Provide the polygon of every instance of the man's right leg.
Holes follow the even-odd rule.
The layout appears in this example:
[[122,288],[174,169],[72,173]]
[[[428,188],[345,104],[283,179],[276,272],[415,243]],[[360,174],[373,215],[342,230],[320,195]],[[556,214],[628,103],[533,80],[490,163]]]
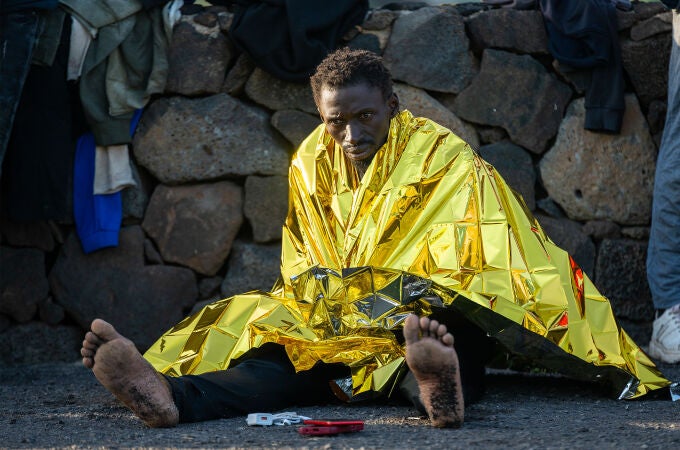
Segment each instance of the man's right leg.
[[107,322],[96,319],[86,335],[81,352],[85,366],[92,369],[97,379],[150,427],[171,427],[180,422],[193,422],[238,416],[256,412],[269,412],[295,405],[327,403],[337,399],[333,395],[329,385],[329,380],[348,376],[350,370],[346,366],[319,364],[309,370],[297,373],[282,347],[270,343],[255,351],[253,356],[230,369],[197,375],[170,377],[160,374],[143,358],[132,342],[121,335]]
[[267,344],[252,353],[248,358],[227,370],[177,377],[166,377],[172,388],[173,399],[180,412],[179,419],[180,423],[201,421],[238,416],[244,416],[250,413],[268,413],[298,405],[320,405],[338,401],[331,391],[329,380],[347,377],[350,369],[341,365],[318,364],[310,370],[296,372],[283,347],[275,344]]
[[118,333],[111,324],[96,318],[92,323],[91,330],[86,334],[81,351],[84,366],[92,369],[95,376],[102,385],[112,393],[130,409],[149,427],[174,427],[179,421],[179,412],[173,401],[170,386],[162,375],[153,368],[142,356],[131,341]]

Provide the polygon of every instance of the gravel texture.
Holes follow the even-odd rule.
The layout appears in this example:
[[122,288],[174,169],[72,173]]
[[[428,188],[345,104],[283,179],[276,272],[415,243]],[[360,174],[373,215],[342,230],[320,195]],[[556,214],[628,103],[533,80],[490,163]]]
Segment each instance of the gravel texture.
[[[671,402],[668,396],[631,401],[619,401],[609,398],[595,386],[552,376],[493,371],[488,378],[487,393],[482,401],[467,408],[464,428],[460,429],[433,429],[412,407],[385,403],[364,403],[353,405],[332,405],[320,407],[290,408],[300,414],[316,418],[348,418],[365,420],[365,428],[362,432],[326,437],[309,437],[298,434],[296,426],[264,427],[248,427],[244,417],[181,425],[172,429],[148,429],[98,384],[91,372],[78,363],[59,363],[0,368],[0,448],[235,448],[296,448],[300,449],[383,448],[478,448],[485,449],[516,448],[564,449],[583,448],[680,448],[680,402]],[[680,380],[680,366],[662,366],[665,376]]]

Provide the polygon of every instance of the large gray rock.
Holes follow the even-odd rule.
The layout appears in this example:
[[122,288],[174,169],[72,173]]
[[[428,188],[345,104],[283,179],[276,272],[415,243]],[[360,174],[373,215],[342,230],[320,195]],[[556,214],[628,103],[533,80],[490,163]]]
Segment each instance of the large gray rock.
[[641,22],[661,13],[668,11],[668,8],[663,3],[654,1],[655,2],[635,2],[633,10],[627,11],[616,9],[618,26],[619,30],[630,28],[636,23]]
[[272,116],[271,120],[272,126],[278,130],[296,149],[302,142],[321,122],[319,115],[313,115],[295,110],[283,110],[281,111],[276,111]]
[[650,233],[650,228],[645,226],[635,226],[633,227],[622,227],[621,232],[622,236],[638,240],[648,240]]
[[653,100],[664,100],[667,94],[668,82],[668,71],[670,55],[671,41],[671,33],[664,33],[639,41],[624,39],[620,40],[623,67],[627,73],[642,106],[646,109]]
[[154,181],[150,175],[144,170],[139,168],[135,162],[131,161],[131,170],[133,178],[136,182],[136,186],[124,189],[121,194],[122,200],[123,217],[127,218],[142,219],[149,200],[149,195],[152,190]]
[[234,54],[230,41],[221,31],[215,15],[215,20],[211,27],[192,22],[190,18],[186,17],[173,28],[173,36],[168,54],[169,66],[166,92],[190,96],[195,95],[213,94],[219,92],[224,81],[227,68]]
[[254,101],[272,110],[278,110],[297,109],[312,114],[318,114],[309,83],[294,83],[285,81],[274,77],[261,69],[256,68],[251,75],[246,84],[245,91],[248,97]]
[[67,362],[72,363],[80,359],[80,349],[85,332],[81,328],[74,326],[52,326],[38,322],[31,322],[26,324],[11,327],[0,334],[0,363],[5,365],[32,364],[51,362]]
[[657,34],[666,33],[670,33],[672,30],[672,11],[666,11],[668,12],[661,13],[654,16],[633,26],[630,31],[631,40],[639,41]]
[[595,245],[587,234],[583,232],[581,224],[577,222],[566,219],[558,219],[543,215],[535,216],[546,233],[555,244],[569,253],[584,272],[590,276],[594,274],[596,251]]
[[553,68],[558,75],[566,80],[574,90],[577,96],[583,96],[587,91],[591,83],[591,78],[592,70],[587,68],[575,68],[564,64],[560,64],[558,60],[553,60],[552,65]]
[[531,156],[522,148],[506,141],[484,146],[479,149],[480,156],[495,167],[498,172],[512,188],[522,196],[528,208],[533,211],[535,208],[535,187],[536,175]]
[[462,119],[483,125],[499,126],[505,129],[513,142],[539,155],[544,151],[548,141],[556,134],[566,106],[571,96],[571,90],[567,85],[559,81],[537,61],[528,55],[516,55],[504,51],[488,49],[484,51],[480,73],[466,89],[455,99],[453,111]]
[[269,291],[280,274],[280,260],[281,244],[263,245],[249,243],[238,240],[234,242],[234,247],[228,263],[227,274],[221,286],[221,293],[224,298],[254,290]]
[[191,268],[199,273],[210,276],[215,275],[227,258],[233,241],[243,221],[242,205],[243,201],[242,188],[230,182],[225,181],[216,183],[187,186],[169,187],[159,184],[152,196],[142,226],[158,247],[164,261],[177,263]]
[[389,28],[396,19],[398,15],[396,12],[388,10],[382,9],[375,9],[370,11],[365,21],[361,24],[361,28],[365,30],[375,31],[384,29]]
[[653,136],[662,133],[665,125],[665,119],[667,111],[667,105],[665,101],[655,100],[649,106],[646,118],[650,128],[650,132]]
[[567,216],[557,203],[556,203],[549,197],[544,197],[536,200],[537,209],[543,212],[549,216],[555,218],[566,218]]
[[41,321],[46,323],[50,325],[57,325],[65,319],[65,312],[64,308],[60,305],[54,302],[52,298],[50,296],[39,304],[39,317]]
[[618,135],[596,133],[584,130],[585,110],[583,97],[572,102],[562,123],[554,145],[544,156],[539,165],[543,183],[548,193],[567,213],[570,218],[577,220],[612,220],[620,224],[636,225],[648,223],[650,217],[656,150],[640,108],[634,95],[626,95],[626,107],[621,130]]
[[220,276],[211,277],[200,280],[198,284],[199,294],[199,298],[204,299],[211,299],[215,297],[219,292],[221,284],[224,279]]
[[246,179],[245,188],[245,199],[244,212],[253,230],[253,239],[259,243],[269,242],[281,238],[282,228],[288,210],[288,178],[281,176],[263,177],[251,176]]
[[27,322],[35,316],[38,308],[38,304],[47,298],[49,289],[45,269],[45,256],[43,252],[37,249],[28,248],[24,249],[18,249],[0,246],[0,313],[8,315],[20,323]]
[[4,238],[4,242],[15,247],[35,247],[47,252],[53,251],[55,245],[55,241],[52,233],[52,229],[47,221],[23,222],[21,223],[13,222],[4,217],[0,217],[0,231]]
[[593,220],[584,224],[582,229],[584,233],[599,241],[605,238],[619,238],[621,235],[621,228],[614,222],[607,220]]
[[479,134],[480,140],[482,144],[493,144],[501,142],[509,139],[507,132],[503,128],[499,127],[488,127],[478,126],[476,128]]
[[144,240],[144,252],[145,260],[147,263],[152,265],[157,264],[161,265],[165,263],[164,262],[160,254],[156,248],[152,240],[148,238]]
[[118,247],[104,249],[85,256],[82,251],[75,233],[71,234],[64,245],[49,277],[50,286],[57,303],[63,306],[69,315],[84,329],[88,329],[93,318],[101,318],[115,325],[119,332],[133,340],[140,350],[145,350],[165,331],[183,318],[185,308],[189,308],[196,301],[197,291],[195,275],[190,269],[171,266],[145,266],[143,251],[144,234],[139,226],[121,228]]
[[647,246],[645,242],[627,239],[604,239],[600,246],[597,259],[595,283],[602,294],[609,298],[616,316],[638,321],[647,320],[653,318],[654,310],[646,274],[646,260]]
[[427,7],[401,16],[394,22],[391,36],[384,53],[385,64],[390,70],[393,78],[421,88],[436,91],[458,93],[464,89],[477,72],[477,63],[469,47],[463,17],[452,8]]
[[379,45],[379,55],[383,52],[386,47],[390,37],[393,23],[396,19],[398,15],[396,12],[387,10],[377,9],[373,9],[365,22],[361,23],[362,34],[374,35],[378,39]]
[[382,53],[381,43],[379,37],[372,33],[360,33],[350,40],[347,45],[350,48],[354,50],[367,50],[371,52],[375,53],[379,55]]
[[480,143],[475,127],[464,122],[448,109],[434,98],[421,89],[400,83],[394,83],[394,90],[399,98],[401,109],[407,109],[415,116],[419,116],[426,117],[449,129],[468,143],[474,148],[478,150]]
[[287,173],[289,154],[286,143],[270,127],[268,114],[260,109],[245,104],[224,93],[200,99],[163,98],[153,103],[144,115],[134,139],[134,153],[139,163],[145,167],[164,184],[178,184],[193,181],[202,181],[229,176],[242,176],[256,173],[268,175]]
[[222,92],[225,92],[233,96],[238,96],[242,94],[245,88],[247,82],[254,70],[256,66],[254,62],[247,53],[242,53],[238,58],[233,66],[229,71],[224,81],[222,88]]
[[519,53],[548,54],[548,38],[541,12],[537,10],[524,11],[507,8],[500,8],[481,12],[473,15],[466,19],[467,29],[473,46],[480,49],[489,48],[494,48],[513,51]]

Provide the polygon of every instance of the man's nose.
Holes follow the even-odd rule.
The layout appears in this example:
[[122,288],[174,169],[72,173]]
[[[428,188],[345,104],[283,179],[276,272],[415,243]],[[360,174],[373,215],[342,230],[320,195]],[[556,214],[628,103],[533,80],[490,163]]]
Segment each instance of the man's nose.
[[352,122],[348,122],[345,129],[345,136],[344,141],[353,145],[355,145],[359,142],[360,134],[360,129],[358,125]]

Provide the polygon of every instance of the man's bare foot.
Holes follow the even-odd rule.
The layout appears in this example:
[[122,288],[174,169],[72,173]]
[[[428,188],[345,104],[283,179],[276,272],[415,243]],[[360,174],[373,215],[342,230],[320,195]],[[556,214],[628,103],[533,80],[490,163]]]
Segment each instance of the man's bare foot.
[[142,356],[131,341],[119,334],[112,325],[100,319],[95,319],[91,325],[91,331],[86,333],[81,350],[84,365],[92,370],[98,381],[128,407],[149,427],[173,427],[179,422],[179,412],[174,403],[169,384]]
[[415,377],[420,391],[420,398],[428,414],[432,424],[437,427],[461,427],[464,419],[464,403],[462,391],[458,358],[453,345],[454,339],[452,335],[447,332],[446,326],[428,318],[411,315],[406,318],[403,330],[406,342],[406,358],[408,366]]

